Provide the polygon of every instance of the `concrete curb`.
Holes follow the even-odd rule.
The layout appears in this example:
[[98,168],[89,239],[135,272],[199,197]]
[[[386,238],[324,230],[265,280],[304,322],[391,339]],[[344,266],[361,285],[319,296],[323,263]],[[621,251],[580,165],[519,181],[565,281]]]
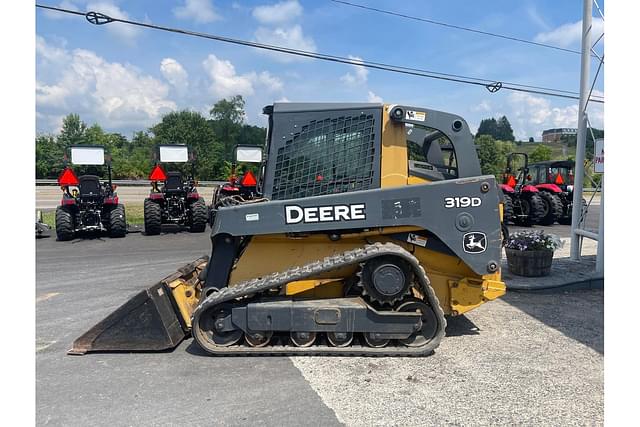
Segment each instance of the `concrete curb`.
[[505,259],[503,259],[502,268],[502,277],[507,287],[507,291],[528,292],[562,292],[578,290],[604,289],[604,274],[595,272],[595,256],[585,256],[579,261],[574,261],[567,257],[554,258],[550,276],[540,277],[524,277],[515,275],[509,272],[507,264]]

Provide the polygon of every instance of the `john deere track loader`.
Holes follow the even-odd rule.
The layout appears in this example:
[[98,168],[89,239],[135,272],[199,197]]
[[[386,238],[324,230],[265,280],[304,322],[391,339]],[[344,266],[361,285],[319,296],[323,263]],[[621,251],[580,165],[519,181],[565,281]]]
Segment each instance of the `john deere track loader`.
[[251,198],[235,197],[217,205],[211,234],[212,252],[138,294],[74,342],[72,355],[93,351],[170,350],[190,334],[204,351],[213,355],[245,355],[254,354],[427,355],[437,347],[445,334],[446,316],[460,315],[504,294],[505,288],[500,275],[501,241],[501,212],[499,190],[493,176],[482,176],[468,125],[461,117],[447,113],[402,105],[277,103],[264,109],[270,121],[259,181],[259,194]]

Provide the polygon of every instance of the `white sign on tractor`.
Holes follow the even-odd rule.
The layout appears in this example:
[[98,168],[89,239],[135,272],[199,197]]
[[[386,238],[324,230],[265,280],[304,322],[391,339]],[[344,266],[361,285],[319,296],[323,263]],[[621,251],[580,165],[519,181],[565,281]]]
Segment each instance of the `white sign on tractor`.
[[594,173],[598,173],[600,174],[604,173],[604,139],[596,139],[594,143],[594,156],[593,160],[594,166]]

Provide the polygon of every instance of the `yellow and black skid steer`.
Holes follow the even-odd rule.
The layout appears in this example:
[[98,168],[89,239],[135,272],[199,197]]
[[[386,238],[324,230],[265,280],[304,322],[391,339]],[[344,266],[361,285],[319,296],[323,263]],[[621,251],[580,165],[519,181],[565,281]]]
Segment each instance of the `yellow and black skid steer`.
[[502,204],[494,176],[483,176],[468,125],[459,115],[410,106],[362,103],[276,103],[263,109],[270,119],[265,147],[238,146],[235,161],[261,161],[257,192],[250,197],[228,194],[216,196],[212,208],[212,255],[196,260],[148,289],[142,291],[74,342],[71,355],[95,351],[147,351],[171,349],[191,335],[203,350],[211,355],[286,354],[311,355],[427,355],[434,351],[445,334],[446,316],[458,316],[506,293],[500,274]]

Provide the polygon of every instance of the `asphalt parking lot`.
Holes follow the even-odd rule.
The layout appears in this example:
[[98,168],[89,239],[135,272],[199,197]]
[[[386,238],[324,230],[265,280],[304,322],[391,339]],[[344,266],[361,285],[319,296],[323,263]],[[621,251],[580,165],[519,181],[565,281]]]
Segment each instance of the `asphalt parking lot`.
[[58,242],[53,238],[37,240],[36,293],[36,362],[37,424],[53,425],[417,425],[421,424],[454,425],[601,425],[603,421],[603,292],[598,290],[555,294],[510,293],[465,315],[450,319],[446,337],[434,355],[424,358],[255,357],[216,358],[203,356],[189,338],[171,352],[160,353],[65,355],[73,340],[140,290],[210,250],[208,231],[204,234],[166,233],[155,237],[132,233],[123,239],[98,239]]

